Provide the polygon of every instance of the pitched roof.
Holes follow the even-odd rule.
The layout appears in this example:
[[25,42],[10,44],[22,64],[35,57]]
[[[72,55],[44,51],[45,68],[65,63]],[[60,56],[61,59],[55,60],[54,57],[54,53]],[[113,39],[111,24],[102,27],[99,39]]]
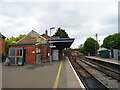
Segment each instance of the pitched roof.
[[41,36],[47,39],[50,39],[50,36],[46,35],[47,34],[42,34]]
[[18,41],[16,42],[18,43],[25,38],[32,33],[36,33],[39,37],[45,40],[47,39],[45,38],[33,30],[30,32],[24,37]]
[[6,37],[1,34],[1,31],[0,33],[0,38],[5,39]]

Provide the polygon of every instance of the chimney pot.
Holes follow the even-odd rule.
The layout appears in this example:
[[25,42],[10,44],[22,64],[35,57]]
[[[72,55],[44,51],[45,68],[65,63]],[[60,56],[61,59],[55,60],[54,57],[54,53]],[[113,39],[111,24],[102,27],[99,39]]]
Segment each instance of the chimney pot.
[[45,29],[45,34],[48,35],[48,31],[46,30]]

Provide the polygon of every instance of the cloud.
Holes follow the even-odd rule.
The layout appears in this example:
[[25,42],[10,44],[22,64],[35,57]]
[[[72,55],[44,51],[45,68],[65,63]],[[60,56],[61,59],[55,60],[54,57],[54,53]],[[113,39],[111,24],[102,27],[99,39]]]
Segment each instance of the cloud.
[[[60,2],[55,1],[49,2],[20,2],[22,1],[14,2],[16,1],[9,2],[6,0],[2,0],[2,3],[0,3],[1,7],[0,8],[1,13],[0,14],[0,32],[2,32],[5,36],[9,37],[13,36],[17,36],[22,33],[22,34],[26,34],[32,30],[32,29],[37,31],[37,32],[41,34],[45,32],[43,31],[47,29],[49,30],[50,27],[55,26],[56,28],[60,27],[66,30],[66,31],[70,37],[75,38],[75,41],[72,46],[74,48],[79,46],[77,45],[83,44],[87,37],[92,37],[94,38],[96,33],[98,33],[102,43],[103,38],[106,36],[117,32],[117,17],[118,13],[117,0],[111,0],[107,1],[97,0],[99,1],[92,0],[92,2],[85,0],[84,2],[80,1],[81,2],[76,1],[72,2],[64,1],[65,2],[58,1]],[[52,33],[53,35],[56,31],[57,30],[52,30]]]
[[87,0],[1,0],[1,2],[86,2],[84,3],[93,2],[98,2],[96,3],[105,2],[118,2],[120,0],[89,0],[91,1]]

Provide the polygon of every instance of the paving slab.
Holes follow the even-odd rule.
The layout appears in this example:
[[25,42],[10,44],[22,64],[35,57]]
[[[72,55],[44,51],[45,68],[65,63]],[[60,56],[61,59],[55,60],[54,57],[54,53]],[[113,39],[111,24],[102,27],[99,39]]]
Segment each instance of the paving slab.
[[85,57],[93,59],[99,60],[112,63],[117,64],[119,64],[120,66],[120,60],[116,60],[107,58],[103,58],[94,56],[85,56]]
[[68,60],[68,58],[64,58],[66,59],[62,61],[64,62],[61,70],[60,78],[58,86],[58,88],[81,88],[81,87],[78,80],[77,81],[77,76],[76,78],[75,74],[72,69]]
[[59,66],[59,62],[60,64],[59,60],[58,62],[54,62],[54,63],[42,66],[40,65],[39,67],[38,64],[36,68],[31,68],[36,65],[32,65],[18,66],[3,66],[2,75],[3,75],[2,78],[2,83],[3,81],[2,86],[4,88],[52,88],[54,83],[57,72],[57,70]]
[[53,88],[55,82],[59,67],[61,62],[63,62],[61,70],[58,84],[57,88],[81,88],[81,87],[71,67],[67,59],[63,60],[57,61],[52,62],[52,64],[50,63],[35,64],[31,65],[17,66],[4,66],[3,64],[2,71],[2,88]]

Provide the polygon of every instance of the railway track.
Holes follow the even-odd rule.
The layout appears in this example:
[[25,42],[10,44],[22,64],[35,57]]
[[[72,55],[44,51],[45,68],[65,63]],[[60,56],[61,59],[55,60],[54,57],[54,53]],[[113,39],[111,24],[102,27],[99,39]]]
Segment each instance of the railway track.
[[[79,60],[82,62],[96,69],[110,77],[111,77],[119,82],[120,82],[120,78],[119,75],[120,77],[120,72],[114,70],[109,68],[97,63],[91,62],[88,61],[90,60]],[[79,61],[79,63],[80,63],[80,62]]]
[[96,89],[105,90],[110,90],[98,80],[91,74],[85,69],[77,62],[73,61],[70,61],[71,63],[78,75],[84,85],[86,89],[87,90],[98,90]]

